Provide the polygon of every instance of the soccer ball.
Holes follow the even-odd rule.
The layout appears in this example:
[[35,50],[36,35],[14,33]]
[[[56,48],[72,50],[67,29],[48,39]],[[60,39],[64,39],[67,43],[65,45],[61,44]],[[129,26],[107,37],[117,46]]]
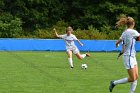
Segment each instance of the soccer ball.
[[83,69],[87,69],[87,64],[82,64],[81,67]]

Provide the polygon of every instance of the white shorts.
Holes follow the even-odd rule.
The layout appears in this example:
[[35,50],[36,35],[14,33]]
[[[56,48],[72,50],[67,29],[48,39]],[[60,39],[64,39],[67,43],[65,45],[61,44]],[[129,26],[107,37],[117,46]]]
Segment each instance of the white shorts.
[[133,67],[137,65],[136,57],[134,56],[124,55],[123,58],[125,68],[128,69],[135,68]]
[[66,47],[66,51],[69,52],[67,51],[71,51],[75,54],[79,53],[79,49],[75,46],[68,46],[70,47]]

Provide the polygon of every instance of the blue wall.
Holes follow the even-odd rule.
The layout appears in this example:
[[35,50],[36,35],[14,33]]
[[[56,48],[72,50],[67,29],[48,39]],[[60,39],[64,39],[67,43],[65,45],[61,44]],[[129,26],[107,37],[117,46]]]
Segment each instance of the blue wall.
[[[32,51],[36,50],[34,51],[47,51],[45,50],[50,51],[65,51],[65,42],[63,40],[59,39],[54,39],[56,40],[50,39],[0,39],[0,50],[15,51],[28,51],[28,50]],[[81,51],[117,51],[121,50],[121,46],[118,47],[120,48],[116,48],[115,46],[115,42],[117,41],[111,40],[81,40],[81,41],[84,45],[82,48],[76,41],[76,44]],[[137,42],[136,45],[136,50],[139,51],[140,51],[140,42]]]

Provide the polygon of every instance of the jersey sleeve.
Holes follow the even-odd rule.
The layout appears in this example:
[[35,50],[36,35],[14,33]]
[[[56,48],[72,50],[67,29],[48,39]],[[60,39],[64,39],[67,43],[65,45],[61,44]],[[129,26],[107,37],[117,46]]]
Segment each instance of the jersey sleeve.
[[66,35],[58,35],[58,37],[63,39],[65,36]]
[[78,40],[76,36],[74,35],[73,34],[73,39],[76,40]]
[[140,35],[140,33],[139,33],[135,30],[134,29],[133,36],[134,37],[139,37]]

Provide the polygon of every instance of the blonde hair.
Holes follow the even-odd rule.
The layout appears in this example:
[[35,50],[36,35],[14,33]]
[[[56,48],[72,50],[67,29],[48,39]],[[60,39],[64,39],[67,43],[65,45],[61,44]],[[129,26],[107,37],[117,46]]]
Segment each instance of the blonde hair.
[[128,17],[124,16],[125,17],[121,17],[119,20],[119,21],[116,22],[116,27],[123,26],[125,26],[129,27],[133,25],[134,25],[135,22],[133,18],[132,17]]
[[66,32],[71,31],[72,33],[73,29],[71,26],[70,27],[69,25],[66,29]]

